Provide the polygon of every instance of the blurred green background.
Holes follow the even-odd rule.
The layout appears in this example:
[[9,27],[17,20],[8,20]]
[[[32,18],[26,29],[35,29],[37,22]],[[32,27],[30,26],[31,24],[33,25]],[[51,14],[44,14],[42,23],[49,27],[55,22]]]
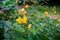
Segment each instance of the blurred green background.
[[[59,4],[60,0],[0,0],[0,40],[60,40],[60,18],[59,20],[57,19],[52,18],[54,19],[52,19],[48,17],[45,15],[46,13],[44,15],[44,12],[47,12],[47,14],[56,15],[60,15],[60,2]],[[18,14],[18,10],[22,10],[20,9],[24,8],[26,12],[25,16],[26,16],[28,21],[27,22],[26,24],[22,23],[24,24],[18,24],[18,22],[16,22],[16,19],[20,16],[22,16]],[[31,27],[29,27],[30,29],[29,28],[28,30],[28,25],[31,24]],[[27,6],[25,9],[26,4]],[[24,14],[24,11],[23,12]]]

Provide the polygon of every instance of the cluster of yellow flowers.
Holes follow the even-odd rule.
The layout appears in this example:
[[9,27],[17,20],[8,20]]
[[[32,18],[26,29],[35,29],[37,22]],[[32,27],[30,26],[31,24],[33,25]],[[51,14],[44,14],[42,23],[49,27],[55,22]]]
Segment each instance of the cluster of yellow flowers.
[[[25,9],[23,8],[19,10],[18,9],[18,14],[19,16],[16,20],[17,23],[22,24],[26,24],[28,20],[26,16],[26,12],[27,13]],[[31,24],[28,24],[28,27],[26,28],[30,29],[31,28]],[[26,5],[25,8],[28,8],[28,5]],[[20,17],[21,14],[23,17]]]
[[26,12],[24,8],[20,9],[22,10],[18,10],[18,14],[23,16],[23,18],[19,16],[16,20],[19,24],[26,23],[27,23],[27,18],[25,14],[26,14]]
[[23,18],[19,17],[15,20],[20,24],[25,23],[27,23],[27,18],[24,14]]
[[19,10],[18,9],[18,14],[21,15],[25,15],[26,13],[25,9],[23,8]]
[[52,10],[55,15],[56,12],[56,7],[54,6]]

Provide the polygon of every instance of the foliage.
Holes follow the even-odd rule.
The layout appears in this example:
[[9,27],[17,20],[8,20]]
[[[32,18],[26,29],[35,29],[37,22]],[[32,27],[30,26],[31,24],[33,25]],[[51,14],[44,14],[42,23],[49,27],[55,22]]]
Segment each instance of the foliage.
[[[16,5],[17,5],[16,0],[5,0],[3,1],[1,0],[0,2],[1,3],[1,1],[2,1],[2,4],[1,5],[2,5],[2,8],[0,13],[0,24],[3,24],[1,25],[2,27],[4,26],[5,32],[4,32],[4,37],[5,37],[4,40],[59,40],[60,39],[60,20],[59,21],[57,19],[55,20],[55,19],[52,19],[46,16],[45,14],[50,14],[50,13],[54,13],[47,9],[46,8],[40,5],[38,5],[36,6],[36,4],[35,5],[28,5],[29,4],[22,6],[22,9],[20,5],[18,9]],[[3,26],[2,25],[3,25]]]

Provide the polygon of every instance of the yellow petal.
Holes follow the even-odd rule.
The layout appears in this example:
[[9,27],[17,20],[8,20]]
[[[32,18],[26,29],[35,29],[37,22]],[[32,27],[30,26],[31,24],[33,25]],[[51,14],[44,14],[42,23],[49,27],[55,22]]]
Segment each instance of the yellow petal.
[[24,14],[23,21],[23,23],[27,23],[27,18]]
[[54,25],[57,26],[59,26],[59,24]]
[[25,11],[25,9],[23,8],[20,10]]
[[18,1],[19,0],[16,0],[16,4]]
[[25,8],[28,8],[30,6],[27,4],[26,3]]
[[17,22],[19,19],[16,19]]
[[56,13],[56,11],[53,12]]
[[24,8],[22,8],[21,11],[21,13],[25,15],[26,13],[26,12]]
[[16,19],[17,23],[22,24],[22,19],[23,18],[19,17]]
[[33,24],[29,24],[28,27],[28,29],[30,29],[32,25]]
[[44,14],[47,15],[48,13],[49,12],[45,11]]
[[22,10],[18,10],[18,13],[20,16],[21,12],[20,11]]
[[18,14],[23,15],[21,14],[25,15],[26,13],[25,9],[23,8],[20,10],[18,10]]
[[60,22],[60,19],[58,19],[58,22]]
[[53,7],[52,11],[55,11]]

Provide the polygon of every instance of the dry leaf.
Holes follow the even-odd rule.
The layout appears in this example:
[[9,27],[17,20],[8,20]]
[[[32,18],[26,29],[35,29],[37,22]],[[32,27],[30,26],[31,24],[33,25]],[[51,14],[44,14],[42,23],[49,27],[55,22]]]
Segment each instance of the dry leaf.
[[48,14],[46,16],[52,19],[60,19],[60,15],[56,15]]

